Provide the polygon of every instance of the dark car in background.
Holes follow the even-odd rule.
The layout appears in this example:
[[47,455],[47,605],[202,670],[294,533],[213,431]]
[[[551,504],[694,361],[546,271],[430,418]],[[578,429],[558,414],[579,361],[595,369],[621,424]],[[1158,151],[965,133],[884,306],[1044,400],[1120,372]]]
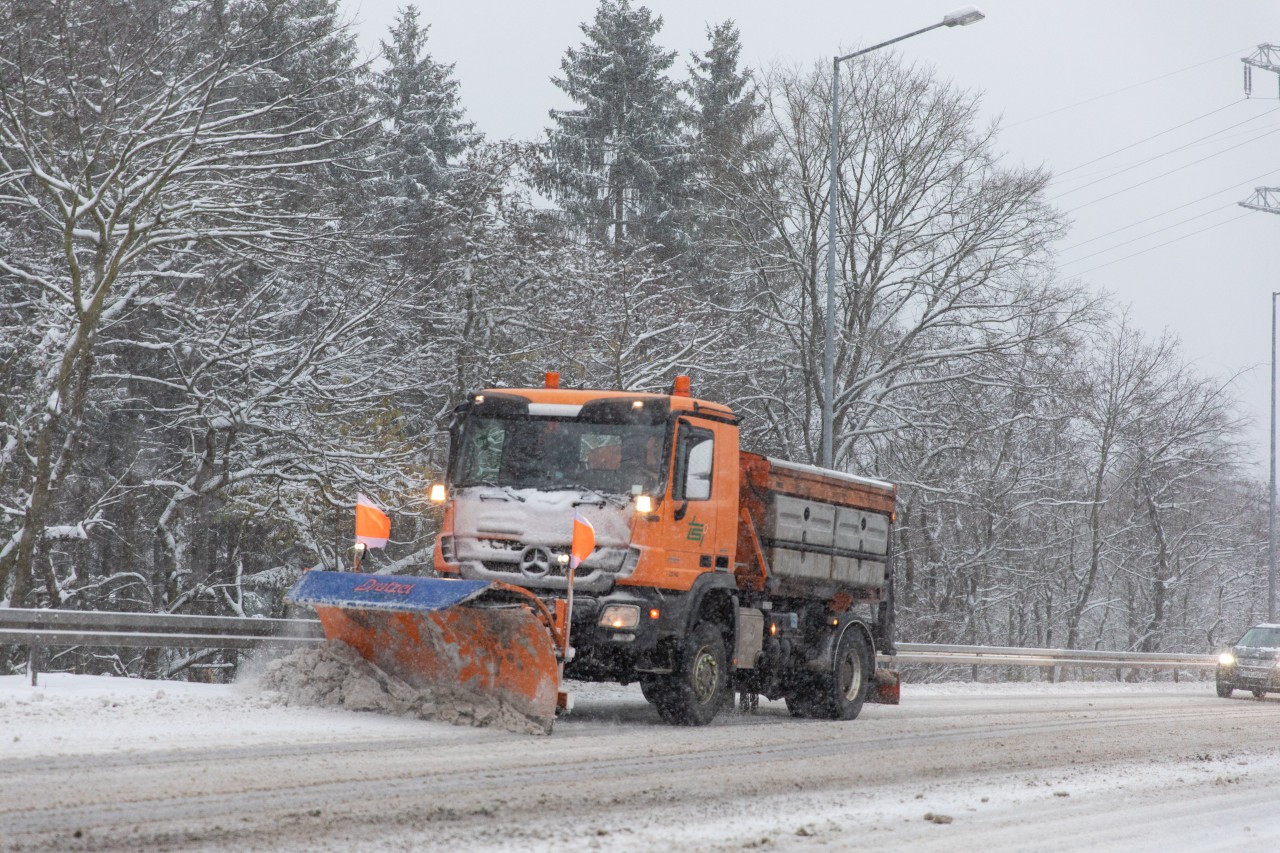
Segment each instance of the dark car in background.
[[1277,665],[1280,661],[1280,624],[1260,624],[1249,629],[1233,647],[1220,655],[1216,676],[1217,695],[1228,699],[1236,688],[1251,691],[1255,697],[1261,698],[1269,691],[1280,692],[1280,670]]

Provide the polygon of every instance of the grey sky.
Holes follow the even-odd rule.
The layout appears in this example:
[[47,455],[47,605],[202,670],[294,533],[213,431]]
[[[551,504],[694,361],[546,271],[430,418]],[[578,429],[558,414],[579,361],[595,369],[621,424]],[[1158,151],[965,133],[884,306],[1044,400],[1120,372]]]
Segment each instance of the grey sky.
[[[1248,434],[1256,461],[1265,465],[1270,383],[1270,292],[1280,288],[1280,217],[1237,207],[1257,185],[1280,186],[1280,102],[1277,75],[1255,69],[1252,100],[1243,98],[1241,58],[1267,42],[1280,42],[1280,6],[1272,0],[1070,0],[988,0],[977,3],[988,18],[969,27],[935,30],[894,46],[907,61],[931,65],[957,86],[982,94],[989,117],[1001,120],[1000,144],[1012,163],[1044,164],[1058,175],[1048,197],[1075,223],[1058,248],[1062,277],[1076,277],[1130,305],[1134,322],[1154,337],[1166,328],[1182,340],[1186,356],[1206,373],[1224,377],[1239,373],[1236,394],[1255,423]],[[583,40],[579,25],[593,16],[597,0],[465,0],[451,3],[419,2],[420,20],[430,25],[429,50],[437,60],[454,63],[467,114],[489,138],[535,138],[548,126],[548,108],[570,106],[550,81],[566,48]],[[835,2],[828,0],[636,1],[664,17],[661,44],[678,52],[681,72],[690,50],[705,50],[705,25],[733,17],[740,28],[744,62],[749,66],[829,64],[831,56],[895,37],[939,20],[963,1]],[[403,0],[345,0],[345,9],[357,20],[361,42],[371,53],[390,27]]]

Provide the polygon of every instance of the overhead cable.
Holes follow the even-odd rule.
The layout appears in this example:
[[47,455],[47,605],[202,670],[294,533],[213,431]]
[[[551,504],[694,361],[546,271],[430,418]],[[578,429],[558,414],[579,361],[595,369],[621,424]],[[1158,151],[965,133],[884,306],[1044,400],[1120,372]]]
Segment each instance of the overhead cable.
[[1175,70],[1159,76],[1108,92],[1025,119],[1005,126],[1005,129],[1009,129],[1106,98],[1118,94],[1153,83],[1198,67],[1232,56],[1238,56],[1241,52],[1250,49],[1246,46],[1198,63]]
[[1145,143],[1164,135],[1187,126],[1245,101],[1241,100],[1236,100],[1227,104],[1167,129],[1078,165],[1055,174],[1054,178],[1056,179]]
[[1123,173],[1148,164],[1206,141],[1218,135],[1272,114],[1278,110],[1273,109],[1211,133],[1172,149],[1150,157],[1144,160],[1110,172],[1102,177],[1065,191],[1049,200],[1056,201],[1064,196],[1103,182]]
[[1275,169],[1246,180],[1242,182],[1189,201],[1154,215],[1095,237],[1062,247],[1058,251],[1065,252],[1115,235],[1213,197],[1247,186],[1253,185],[1257,181],[1275,174],[1279,169]]
[[1084,260],[1114,251],[1121,247],[1145,240],[1155,235],[1229,208],[1235,207],[1234,203],[1213,208],[1205,212],[1187,218],[1131,239],[1074,259],[1062,261],[1061,265],[1068,265],[1078,263]]
[[1238,144],[1182,165],[1168,171],[1131,185],[1077,206],[1066,212],[1070,214],[1133,189],[1137,188],[1154,181],[1234,150],[1279,132],[1280,128],[1275,128]]
[[1235,217],[1159,244],[1145,249],[1073,274],[1071,275],[1081,276],[1126,260],[1133,258],[1186,239],[1229,224],[1247,216],[1251,216],[1252,212],[1246,212]]

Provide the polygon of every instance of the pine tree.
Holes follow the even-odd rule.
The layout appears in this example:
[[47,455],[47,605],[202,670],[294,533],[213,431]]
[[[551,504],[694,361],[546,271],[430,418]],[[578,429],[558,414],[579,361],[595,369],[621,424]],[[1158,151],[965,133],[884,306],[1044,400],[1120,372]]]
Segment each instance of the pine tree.
[[693,102],[691,121],[692,142],[699,178],[713,182],[718,178],[737,176],[747,169],[751,155],[767,146],[767,139],[756,132],[755,123],[764,110],[750,86],[752,71],[738,68],[741,49],[738,30],[732,19],[706,29],[709,47],[705,54],[692,53],[687,88]]
[[761,132],[759,119],[763,111],[753,84],[751,70],[738,66],[741,50],[738,31],[731,19],[706,30],[709,45],[705,53],[692,52],[685,89],[691,104],[686,132],[691,155],[687,207],[683,210],[684,230],[696,251],[686,253],[679,261],[685,277],[696,283],[699,296],[723,314],[717,324],[724,330],[718,339],[722,363],[741,366],[719,377],[717,391],[730,400],[742,393],[746,383],[740,373],[753,371],[755,364],[750,354],[758,342],[757,331],[741,319],[760,297],[760,283],[742,246],[763,243],[770,236],[756,201],[756,176],[769,168],[770,138]]
[[618,245],[656,243],[674,253],[681,240],[672,211],[682,206],[687,155],[680,133],[685,112],[677,84],[665,75],[677,56],[654,43],[663,21],[644,7],[633,8],[628,0],[601,0],[593,23],[580,27],[587,39],[577,48],[569,48],[560,64],[564,75],[551,81],[580,106],[571,110],[551,110],[555,126],[548,131],[550,160],[540,175],[540,187],[560,201],[571,220],[598,238]]
[[419,26],[417,8],[410,4],[400,12],[390,33],[391,42],[381,41],[382,55],[388,66],[376,76],[377,101],[387,137],[387,157],[384,165],[402,197],[417,203],[428,194],[441,188],[445,181],[444,167],[480,140],[473,123],[465,121],[459,94],[459,82],[452,77],[454,65],[436,62],[426,50],[429,26]]

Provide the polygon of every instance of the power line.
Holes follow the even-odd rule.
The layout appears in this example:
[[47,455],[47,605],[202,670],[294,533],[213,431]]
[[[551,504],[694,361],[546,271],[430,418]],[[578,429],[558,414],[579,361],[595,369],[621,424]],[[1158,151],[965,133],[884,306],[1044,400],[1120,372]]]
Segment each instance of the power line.
[[1111,252],[1117,249],[1149,238],[1163,232],[1187,223],[1235,206],[1234,204],[1227,204],[1187,218],[1131,239],[1083,256],[1070,260],[1063,261],[1061,265],[1071,265],[1093,257]]
[[1245,101],[1237,100],[1203,114],[1194,118],[1128,145],[1056,174],[1055,179],[1120,153],[1201,120]]
[[1099,265],[1072,275],[1082,276],[1095,271],[1147,253],[1163,247],[1229,224],[1251,214],[1247,212],[1230,219],[1174,239]]
[[1249,144],[1276,133],[1280,131],[1280,127],[1254,137],[1241,143],[1219,151],[1134,184],[1080,205],[1066,212],[1069,214],[1076,212],[1097,203],[1162,178]]
[[[1096,169],[1066,178],[1059,182],[1056,175],[1051,180],[1052,185],[1080,183],[1094,178],[1119,175],[1131,167],[1145,164],[1150,162],[1152,158],[1145,158],[1140,160],[1129,161],[1122,164]],[[1185,148],[1206,147],[1213,144],[1230,142],[1258,132],[1258,128],[1236,129],[1235,131],[1221,133],[1211,140],[1203,140],[1188,144]],[[1064,189],[1063,194],[1072,191]],[[1267,125],[1268,129],[1276,125]]]
[[[1060,248],[1059,252],[1067,252],[1071,250],[1115,235],[1213,197],[1246,186],[1252,185],[1257,181],[1275,174],[1279,169],[1266,172],[1242,182],[1182,204],[1162,212],[1106,233]],[[1159,232],[1151,232],[1148,236]]]
[[[1168,151],[1163,151],[1159,154],[1152,155],[1148,158],[1129,165],[1123,168],[1113,170],[1102,177],[1088,183],[1083,183],[1079,186],[1061,192],[1049,201],[1057,201],[1063,196],[1069,195],[1074,192],[1078,192],[1086,187],[1091,187],[1097,183],[1101,183],[1133,169],[1143,167],[1149,163],[1153,163],[1172,154],[1178,154],[1179,151],[1184,151],[1195,145],[1210,140],[1214,137],[1232,130],[1250,122],[1254,122],[1261,118],[1265,118],[1277,110],[1267,110],[1266,113],[1259,113],[1250,118],[1244,119],[1243,122],[1238,122],[1204,135],[1197,140],[1193,140]],[[1097,160],[1091,160],[1091,163],[1096,163]],[[1156,136],[1161,136],[1157,132]]]
[[1241,51],[1249,49],[1246,46],[1195,64],[1181,68],[1153,78],[1108,92],[1022,120],[1005,127],[1009,129],[1109,97],[1194,69],[1230,56],[1237,56]]

